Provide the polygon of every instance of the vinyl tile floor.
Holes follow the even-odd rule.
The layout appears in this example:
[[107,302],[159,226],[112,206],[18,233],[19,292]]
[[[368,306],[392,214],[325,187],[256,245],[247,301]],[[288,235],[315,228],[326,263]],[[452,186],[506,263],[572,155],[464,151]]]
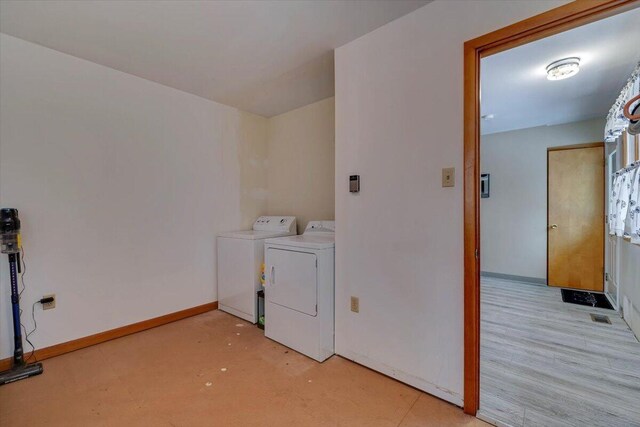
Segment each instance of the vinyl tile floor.
[[487,426],[483,421],[463,414],[461,409],[345,359],[335,356],[320,364],[264,337],[261,330],[222,311],[214,311],[43,361],[44,375],[0,387],[0,423],[1,427],[24,426],[355,426]]
[[[562,303],[560,289],[495,279],[483,278],[481,286],[481,363],[480,416],[499,425],[516,426],[536,426],[623,427],[640,426],[640,344],[625,322],[615,311]],[[612,324],[598,324],[591,320],[590,313],[603,314],[609,317]]]

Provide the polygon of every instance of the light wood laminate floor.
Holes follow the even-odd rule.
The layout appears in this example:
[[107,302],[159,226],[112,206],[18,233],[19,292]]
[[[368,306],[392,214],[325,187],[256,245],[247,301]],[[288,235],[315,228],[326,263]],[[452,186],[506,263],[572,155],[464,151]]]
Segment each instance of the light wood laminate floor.
[[[640,344],[628,326],[614,310],[596,309],[562,302],[560,289],[482,277],[481,289],[481,383],[480,416],[507,426],[590,426],[623,427],[640,426]],[[590,312],[608,315],[612,324],[597,324],[590,319]]]

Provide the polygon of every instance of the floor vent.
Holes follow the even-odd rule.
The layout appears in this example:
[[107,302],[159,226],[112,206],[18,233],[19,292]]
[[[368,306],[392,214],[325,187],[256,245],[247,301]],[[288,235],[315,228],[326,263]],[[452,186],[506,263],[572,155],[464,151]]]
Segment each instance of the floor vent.
[[592,321],[598,323],[611,324],[611,321],[608,316],[604,315],[594,314],[590,314]]

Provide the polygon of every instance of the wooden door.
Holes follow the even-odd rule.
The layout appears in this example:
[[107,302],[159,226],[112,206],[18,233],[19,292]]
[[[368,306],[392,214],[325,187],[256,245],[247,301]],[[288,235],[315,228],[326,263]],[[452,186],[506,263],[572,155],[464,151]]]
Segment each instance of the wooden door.
[[549,149],[548,156],[548,285],[603,292],[604,273],[604,144],[593,146],[553,149]]

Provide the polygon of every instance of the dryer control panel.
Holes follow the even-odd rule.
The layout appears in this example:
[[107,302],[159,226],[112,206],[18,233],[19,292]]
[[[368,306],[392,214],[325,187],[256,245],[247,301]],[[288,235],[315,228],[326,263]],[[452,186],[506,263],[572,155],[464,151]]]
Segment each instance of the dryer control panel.
[[327,220],[323,221],[310,221],[307,225],[306,230],[305,228],[304,234],[319,233],[327,233],[331,234],[335,233],[335,221],[330,221]]
[[296,234],[296,218],[293,216],[261,216],[254,222],[253,226],[253,230],[258,231],[275,231],[288,232]]

